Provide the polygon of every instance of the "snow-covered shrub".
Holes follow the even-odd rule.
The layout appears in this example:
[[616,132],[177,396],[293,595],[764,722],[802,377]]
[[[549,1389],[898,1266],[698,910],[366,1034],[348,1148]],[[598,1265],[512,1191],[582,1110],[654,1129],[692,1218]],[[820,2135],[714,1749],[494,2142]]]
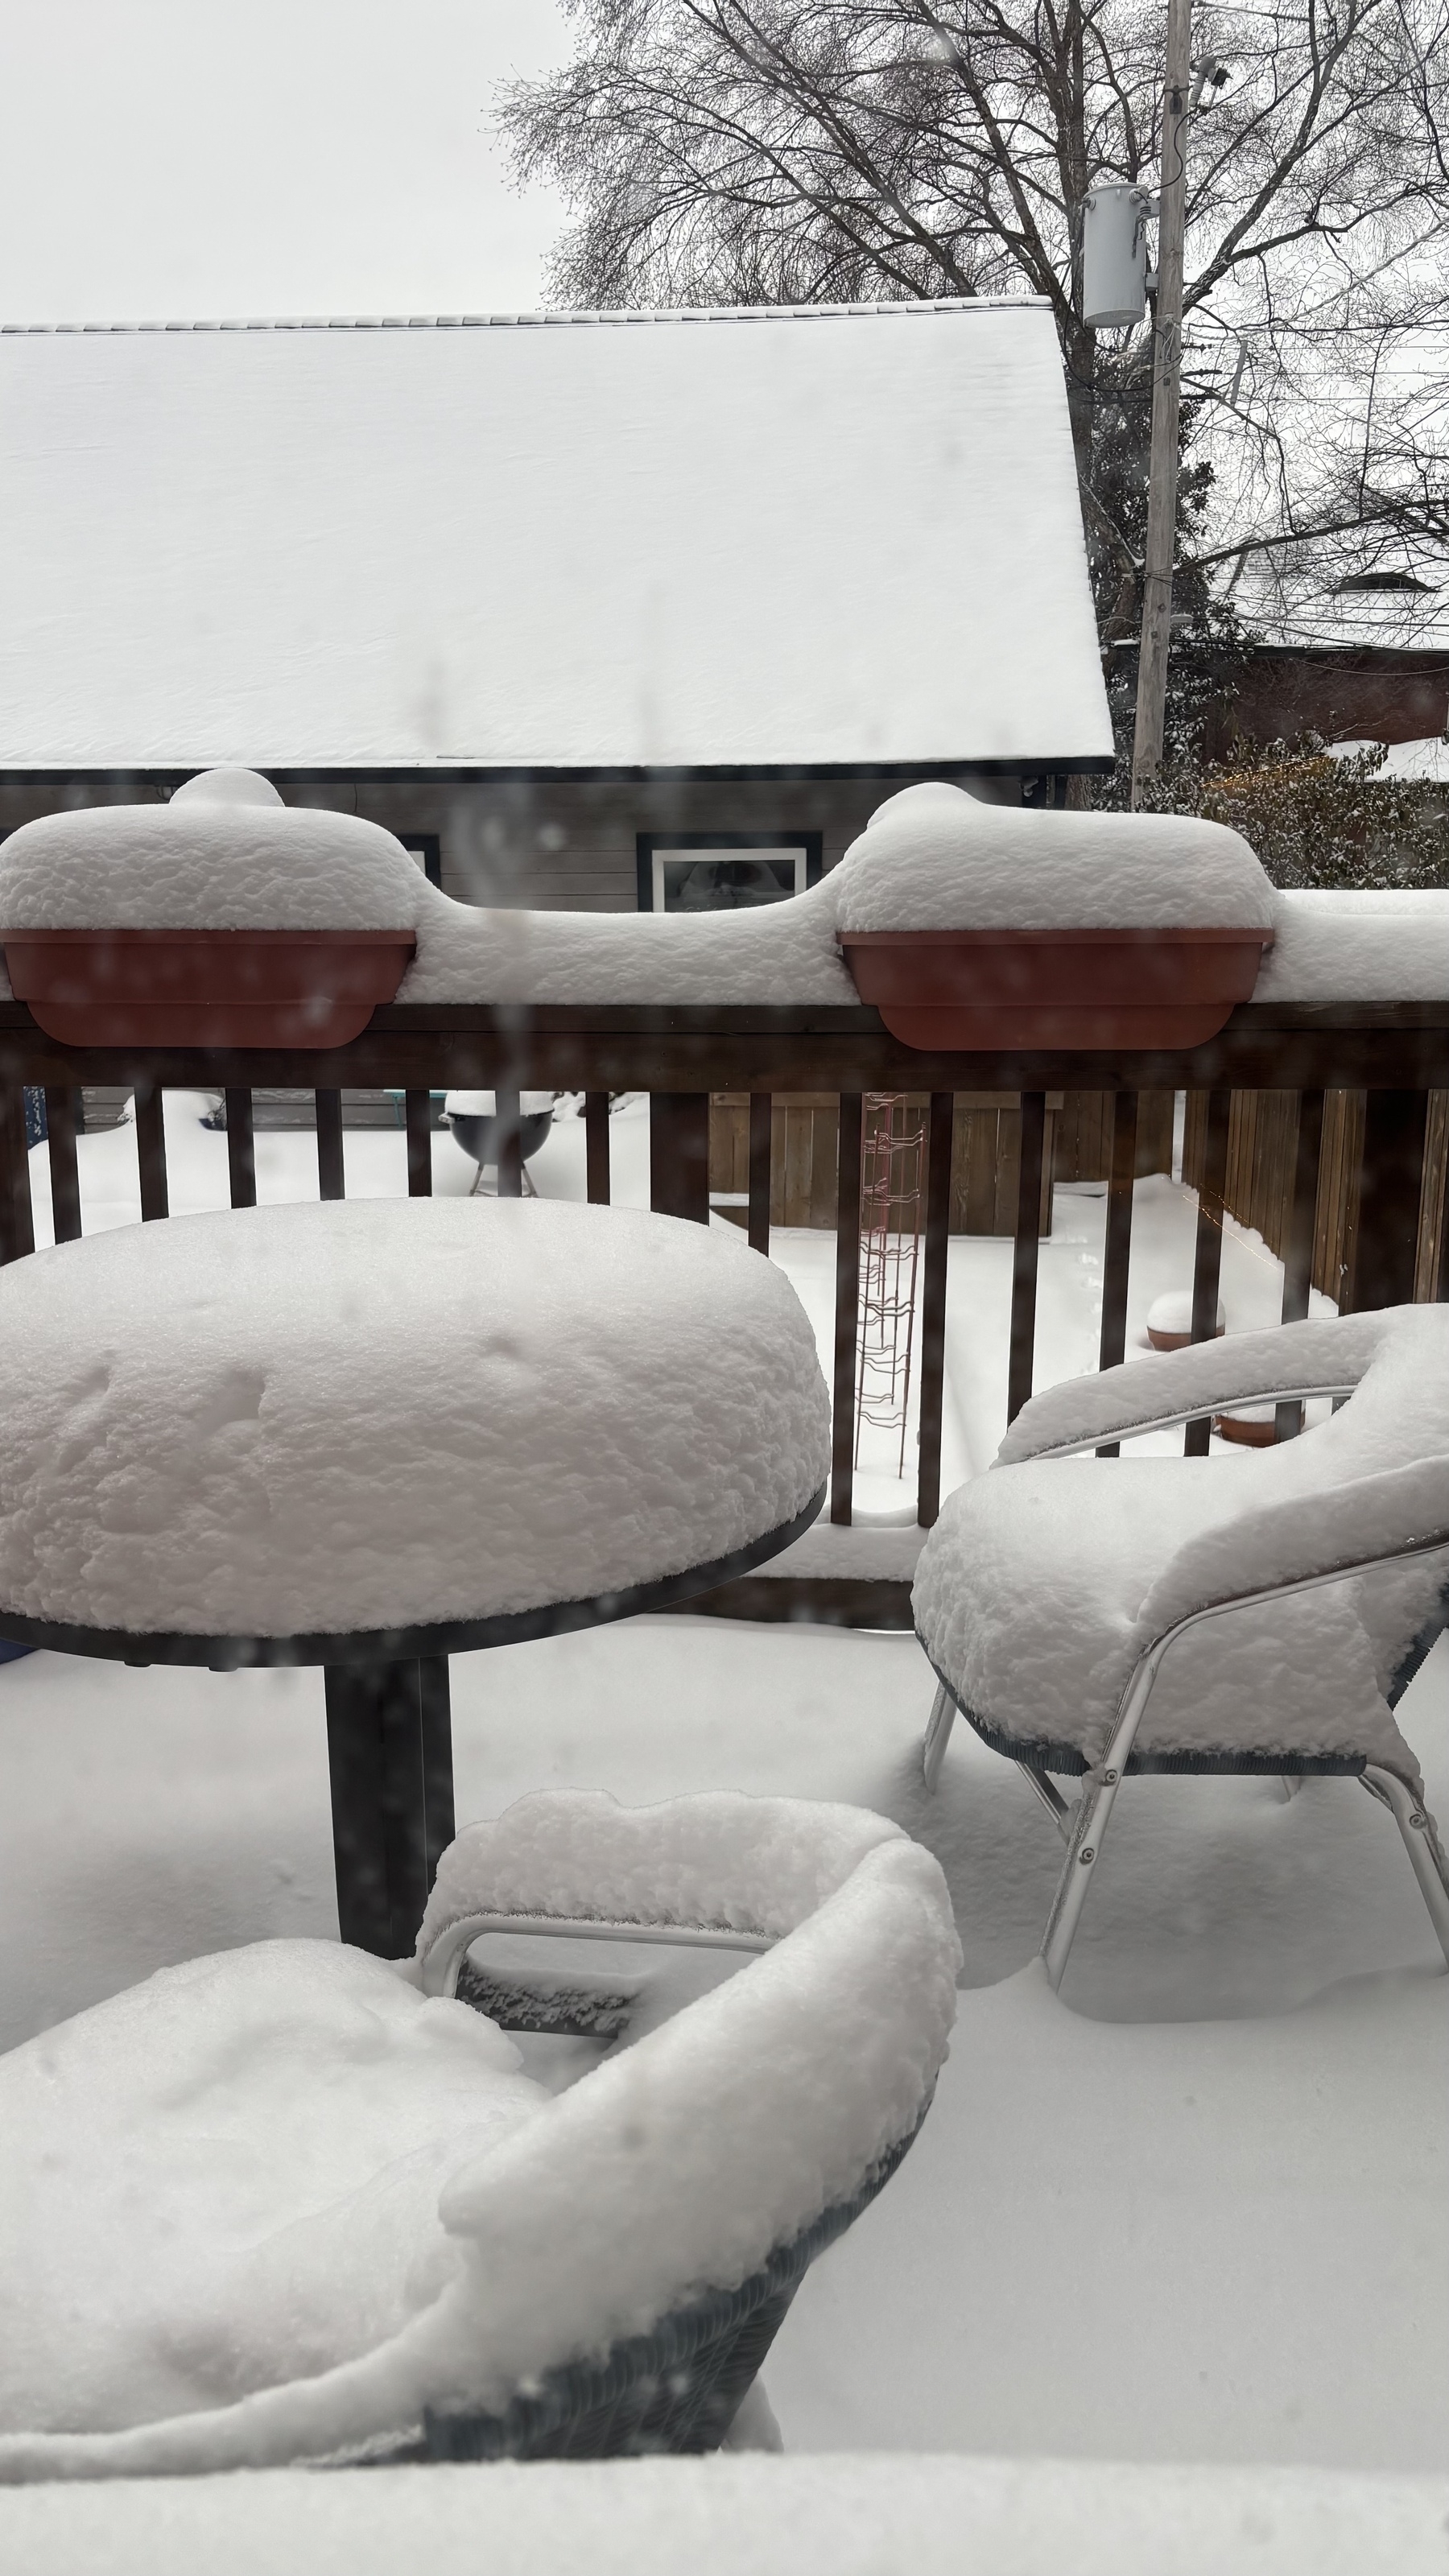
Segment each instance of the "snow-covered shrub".
[[1383,776],[1387,750],[1375,742],[1347,755],[1331,753],[1321,737],[1309,734],[1296,743],[1238,744],[1228,761],[1206,764],[1181,759],[1151,783],[1146,801],[1151,810],[1197,815],[1235,828],[1250,844],[1273,882],[1283,888],[1339,889],[1449,887],[1449,818],[1441,791],[1422,781]]

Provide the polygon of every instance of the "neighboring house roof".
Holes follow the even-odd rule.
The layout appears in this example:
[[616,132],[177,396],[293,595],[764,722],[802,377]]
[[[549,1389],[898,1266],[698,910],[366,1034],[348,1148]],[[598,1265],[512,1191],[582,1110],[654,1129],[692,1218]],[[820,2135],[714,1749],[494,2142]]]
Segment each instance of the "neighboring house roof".
[[0,332],[0,768],[449,766],[567,770],[965,763],[1034,768],[1110,765],[1111,737],[1091,609],[1058,342],[1044,304],[981,300],[948,304],[366,324],[195,325]]
[[1261,642],[1277,649],[1354,652],[1426,652],[1449,647],[1449,587],[1444,586],[1442,561],[1411,560],[1406,550],[1371,564],[1326,544],[1280,566],[1265,558],[1248,565],[1232,587],[1233,603],[1244,626]]

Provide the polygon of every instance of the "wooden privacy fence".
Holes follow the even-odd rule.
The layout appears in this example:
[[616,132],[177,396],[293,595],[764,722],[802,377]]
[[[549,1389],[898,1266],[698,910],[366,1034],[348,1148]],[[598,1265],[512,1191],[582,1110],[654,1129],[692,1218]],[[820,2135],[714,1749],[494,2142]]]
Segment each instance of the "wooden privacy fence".
[[[1339,1277],[1358,1308],[1445,1294],[1444,1161],[1449,1004],[1241,1007],[1211,1044],[1183,1054],[973,1057],[914,1054],[888,1035],[872,1008],[388,1007],[351,1046],[327,1053],[68,1051],[44,1037],[22,1004],[0,1004],[0,1261],[33,1251],[22,1085],[45,1088],[56,1239],[82,1231],[74,1107],[82,1085],[134,1086],[141,1217],[168,1215],[163,1089],[224,1089],[232,1204],[255,1203],[252,1087],[313,1090],[320,1195],[344,1195],[342,1090],[396,1088],[404,1094],[408,1185],[413,1196],[432,1191],[430,1093],[449,1088],[494,1088],[506,1130],[499,1189],[519,1193],[518,1093],[525,1089],[584,1092],[588,1198],[610,1198],[610,1094],[649,1094],[651,1203],[665,1213],[705,1222],[726,1168],[754,1246],[768,1252],[770,1226],[798,1188],[816,1208],[830,1168],[835,1252],[831,1522],[852,1521],[860,1275],[862,1102],[869,1093],[900,1092],[921,1100],[928,1142],[916,1371],[919,1390],[918,1523],[929,1527],[939,1512],[948,1255],[952,1226],[969,1206],[973,1157],[990,1169],[994,1232],[1007,1162],[1013,1255],[1005,1412],[1012,1417],[1031,1394],[1040,1234],[1053,1117],[1059,1154],[1092,1159],[1108,1183],[1100,1366],[1124,1357],[1134,1178],[1160,1164],[1174,1093],[1186,1092],[1189,1168],[1199,1194],[1193,1284],[1193,1336],[1211,1331],[1217,1304],[1224,1208],[1231,1191],[1283,1258],[1283,1319],[1306,1313],[1311,1279]],[[751,1578],[712,1597],[708,1606],[752,1616],[830,1616],[856,1624],[905,1624],[906,1586],[844,1577]],[[1207,1453],[1207,1419],[1187,1426],[1188,1453]],[[989,1151],[972,1121],[997,1120]]]
[[[1229,1120],[1225,1204],[1232,1217],[1261,1233],[1272,1252],[1283,1257],[1291,1223],[1301,1104],[1296,1092],[1276,1090],[1234,1093]],[[1366,1098],[1362,1090],[1327,1090],[1323,1097],[1318,1153],[1320,1170],[1311,1271],[1311,1283],[1346,1310],[1353,1304]],[[1449,1145],[1449,1093],[1431,1092],[1428,1097],[1426,1143],[1415,1298],[1435,1298],[1445,1201],[1446,1149]],[[1198,1187],[1206,1165],[1206,1100],[1202,1094],[1188,1094],[1182,1172],[1188,1185]]]
[[[949,1233],[977,1235],[1015,1235],[1019,1189],[1021,1113],[1019,1094],[960,1090],[955,1097]],[[774,1099],[771,1107],[771,1224],[833,1230],[836,1214],[839,1115],[837,1095],[821,1092]],[[1052,1182],[1106,1180],[1111,1166],[1112,1094],[1047,1093],[1040,1232],[1050,1234]],[[749,1095],[732,1092],[711,1097],[709,1159],[710,1205],[742,1222],[749,1189]],[[1137,1175],[1172,1168],[1174,1100],[1171,1094],[1146,1094],[1139,1105]],[[924,1109],[929,1095],[913,1091],[905,1096],[913,1107]]]

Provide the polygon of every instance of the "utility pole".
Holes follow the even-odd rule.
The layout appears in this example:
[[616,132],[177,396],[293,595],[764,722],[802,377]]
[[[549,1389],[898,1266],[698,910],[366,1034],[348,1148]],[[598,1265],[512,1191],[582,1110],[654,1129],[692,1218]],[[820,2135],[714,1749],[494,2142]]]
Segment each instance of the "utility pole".
[[1191,113],[1190,0],[1168,0],[1161,147],[1157,277],[1153,339],[1153,386],[1143,607],[1133,758],[1132,804],[1140,806],[1144,782],[1160,771],[1163,753],[1177,503],[1187,143]]

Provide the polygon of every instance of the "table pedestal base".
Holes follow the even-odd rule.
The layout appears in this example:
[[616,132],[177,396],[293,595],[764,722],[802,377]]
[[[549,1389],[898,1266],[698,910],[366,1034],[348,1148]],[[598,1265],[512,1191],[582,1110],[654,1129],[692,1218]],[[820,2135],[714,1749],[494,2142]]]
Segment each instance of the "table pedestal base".
[[328,1665],[324,1674],[340,1934],[343,1942],[389,1960],[411,1954],[441,1852],[454,1837],[454,1815],[448,1658],[441,1655],[406,1661]]

